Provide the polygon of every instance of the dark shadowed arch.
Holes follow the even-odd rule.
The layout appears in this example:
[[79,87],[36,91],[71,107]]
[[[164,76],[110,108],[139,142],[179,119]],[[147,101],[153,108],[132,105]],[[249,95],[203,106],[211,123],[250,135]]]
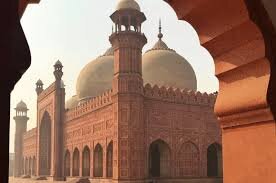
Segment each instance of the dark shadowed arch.
[[222,149],[221,145],[217,143],[214,143],[210,145],[207,150],[207,176],[210,177],[221,177],[222,175]]
[[50,116],[48,112],[45,112],[43,116],[40,124],[39,135],[39,161],[40,175],[50,175],[51,163],[51,120]]
[[103,149],[101,145],[99,144],[97,144],[94,150],[94,177],[102,177],[103,175]]
[[88,146],[85,146],[85,147],[82,154],[82,176],[89,177],[90,175],[90,150]]
[[32,160],[32,175],[36,175],[36,157],[34,156]]
[[32,163],[32,158],[30,156],[29,160],[28,169],[28,175],[32,175],[32,167],[33,161]]
[[179,177],[192,176],[199,176],[199,152],[198,148],[194,143],[190,142],[185,142],[181,147],[178,153],[178,175]]
[[66,150],[64,160],[64,175],[66,176],[70,176],[70,157],[71,159],[70,154],[69,150]]
[[107,149],[106,161],[107,177],[112,177],[113,175],[113,141],[111,141],[108,146]]
[[76,147],[73,153],[73,176],[79,176],[80,162],[80,158],[79,151]]
[[28,171],[28,158],[25,158],[24,165],[24,174],[27,175],[28,174],[27,169]]
[[157,140],[151,143],[149,150],[149,176],[152,177],[168,177],[170,176],[171,158],[171,154],[169,146],[167,143],[160,139]]

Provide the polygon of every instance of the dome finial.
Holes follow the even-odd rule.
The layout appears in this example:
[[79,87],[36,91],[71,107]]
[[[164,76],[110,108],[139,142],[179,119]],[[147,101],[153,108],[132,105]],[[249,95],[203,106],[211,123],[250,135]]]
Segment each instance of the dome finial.
[[160,17],[159,19],[159,31],[158,38],[161,39],[163,38],[162,30],[161,19]]

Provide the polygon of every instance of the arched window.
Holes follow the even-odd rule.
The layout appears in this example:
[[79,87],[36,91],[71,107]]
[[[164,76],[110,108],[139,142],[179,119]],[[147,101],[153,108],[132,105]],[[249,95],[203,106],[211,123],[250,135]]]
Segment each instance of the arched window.
[[79,152],[79,151],[76,147],[73,153],[73,176],[79,176],[80,161]]
[[42,118],[42,120],[40,124],[39,135],[39,159],[40,175],[50,175],[51,163],[51,121],[50,116],[48,112],[45,112]]
[[182,145],[179,152],[178,153],[178,176],[182,177],[189,176],[198,176],[199,174],[199,151],[196,145],[191,142],[187,142]]
[[65,153],[64,164],[64,172],[65,170],[64,175],[66,176],[70,176],[70,153],[67,149]]
[[170,151],[169,145],[162,140],[160,139],[155,141],[150,145],[149,152],[149,173],[150,177],[169,177],[170,175],[171,156]]
[[222,149],[220,144],[214,143],[210,145],[207,150],[207,176],[210,177],[222,177]]
[[112,177],[113,175],[113,142],[111,141],[108,146],[107,149],[107,153],[106,157],[107,156],[106,160],[107,176],[108,177]]
[[103,149],[101,145],[99,144],[97,144],[94,150],[94,177],[102,177],[103,175]]
[[83,151],[82,160],[82,176],[89,177],[90,175],[90,149],[86,146]]

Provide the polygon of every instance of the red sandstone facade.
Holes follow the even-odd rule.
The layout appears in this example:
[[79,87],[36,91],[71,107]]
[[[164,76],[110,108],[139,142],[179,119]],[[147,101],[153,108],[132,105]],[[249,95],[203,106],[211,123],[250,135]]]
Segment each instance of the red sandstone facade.
[[[23,147],[21,171],[25,175],[52,177],[55,180],[64,180],[64,177],[88,177],[106,182],[113,180],[113,182],[143,182],[153,179],[173,180],[178,181],[184,178],[205,178],[209,176],[222,177],[221,132],[213,111],[216,98],[216,94],[209,94],[179,89],[154,86],[143,83],[142,74],[142,49],[147,40],[141,30],[141,25],[146,18],[142,12],[134,10],[117,10],[111,17],[116,26],[116,30],[110,37],[110,41],[114,49],[114,75],[112,88],[101,95],[80,103],[75,109],[65,110],[65,91],[62,80],[62,65],[59,61],[54,65],[56,81],[47,88],[43,90],[43,83],[37,82],[37,127],[23,134]],[[129,18],[128,25],[124,20],[126,14]],[[120,30],[121,25],[126,25],[126,30]],[[133,31],[127,27],[132,26],[138,28]]]

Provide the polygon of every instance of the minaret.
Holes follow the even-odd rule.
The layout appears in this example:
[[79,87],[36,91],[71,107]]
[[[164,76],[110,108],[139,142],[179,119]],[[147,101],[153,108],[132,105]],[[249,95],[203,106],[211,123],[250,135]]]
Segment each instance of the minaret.
[[54,135],[54,145],[53,143],[54,149],[54,155],[52,159],[52,163],[51,164],[53,165],[51,175],[53,175],[54,180],[59,181],[64,180],[63,161],[63,127],[65,108],[65,91],[64,84],[62,80],[63,73],[62,69],[63,67],[62,63],[58,60],[55,64],[54,67],[54,71],[53,73],[55,77],[55,86],[56,90],[55,95],[55,99],[56,103],[55,108],[55,113],[56,113],[54,121],[54,128],[55,130],[53,131]]
[[15,136],[14,151],[15,155],[14,162],[14,177],[20,177],[22,174],[23,167],[22,163],[23,155],[23,134],[26,132],[27,128],[27,121],[30,119],[27,117],[27,113],[28,109],[26,104],[22,101],[20,101],[17,105],[15,109],[16,113],[16,115],[13,119],[15,120],[16,126]]
[[39,79],[36,83],[36,92],[39,97],[40,94],[43,90],[43,82]]
[[[140,11],[140,8],[136,1],[132,0],[121,0],[118,4],[115,12],[110,16],[115,25],[115,30],[109,39],[114,50],[114,64],[113,91],[113,95],[112,99],[114,107],[114,125],[116,137],[114,139],[114,147],[113,151],[117,152],[113,157],[117,164],[113,169],[113,179],[124,180],[132,178],[141,179],[145,178],[145,173],[144,148],[144,134],[143,109],[143,90],[142,67],[142,48],[148,42],[145,36],[141,31],[141,25],[146,19],[144,13]],[[134,158],[133,154],[137,155]]]

